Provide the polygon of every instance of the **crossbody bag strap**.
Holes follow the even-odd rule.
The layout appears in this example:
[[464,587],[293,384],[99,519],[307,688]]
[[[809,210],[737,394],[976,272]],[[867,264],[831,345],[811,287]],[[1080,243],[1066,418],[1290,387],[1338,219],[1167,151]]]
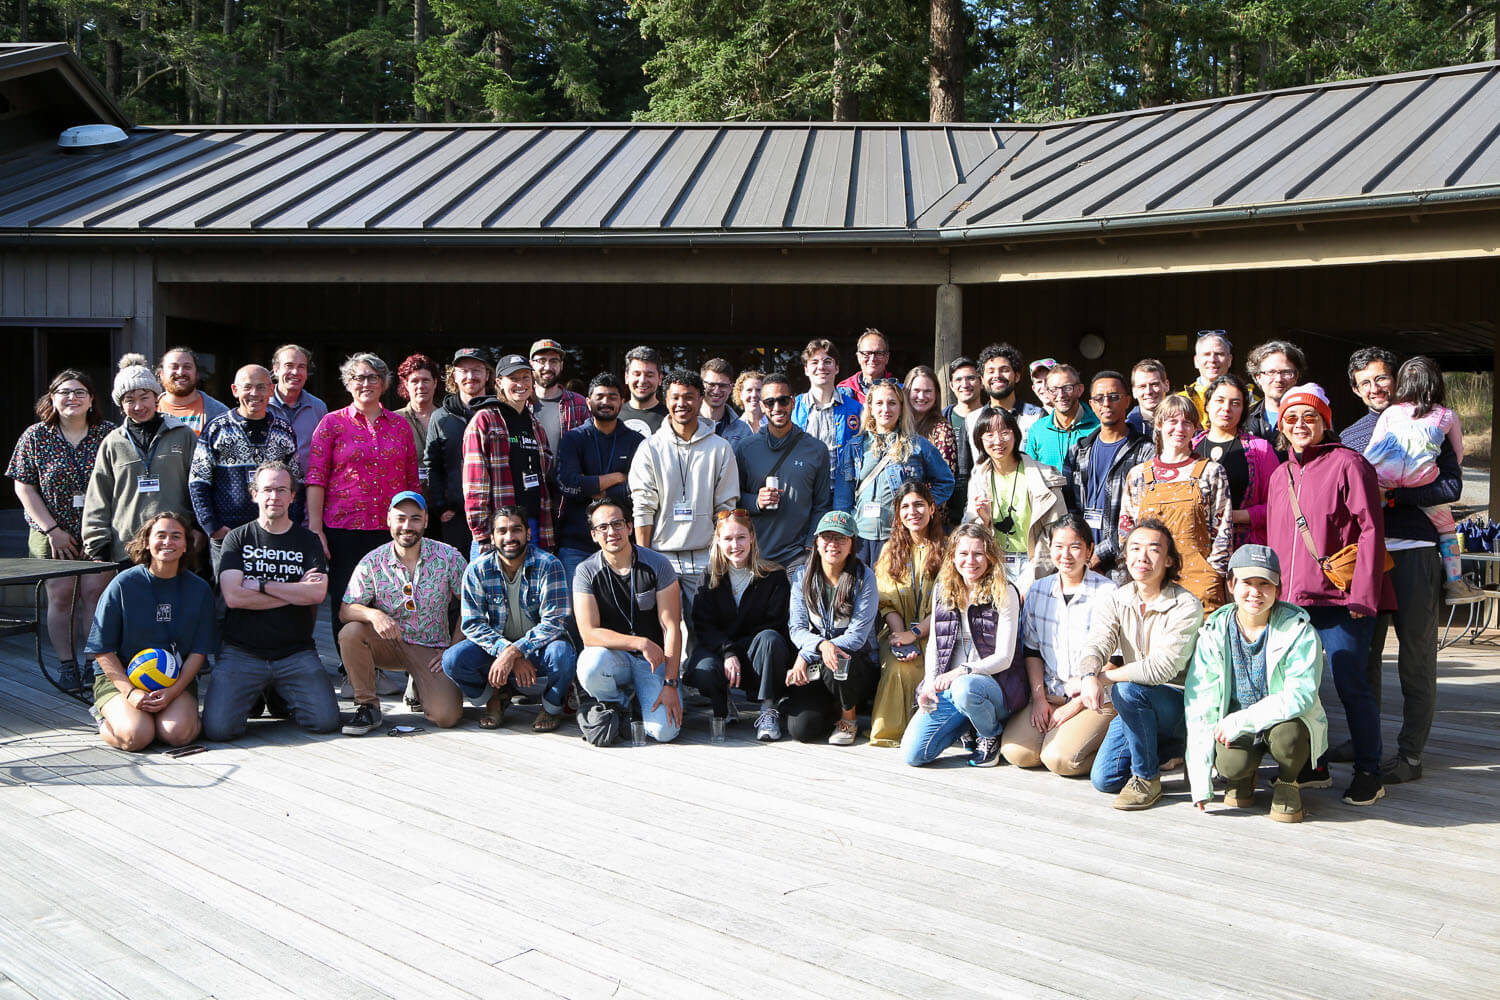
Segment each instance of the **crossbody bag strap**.
[[792,451],[800,440],[806,434],[801,429],[794,426],[792,438],[784,444],[780,455],[767,473],[768,478],[777,474],[782,465],[790,456]]
[[1311,532],[1299,504],[1296,485],[1289,462],[1287,466],[1288,492],[1294,518],[1303,542],[1309,552],[1319,565],[1323,566],[1323,558],[1319,553]]

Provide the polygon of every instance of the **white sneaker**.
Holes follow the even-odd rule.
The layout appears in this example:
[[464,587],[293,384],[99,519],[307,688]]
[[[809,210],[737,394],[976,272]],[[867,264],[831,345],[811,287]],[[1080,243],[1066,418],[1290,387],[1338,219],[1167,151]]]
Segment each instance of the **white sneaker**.
[[858,723],[852,720],[840,719],[834,731],[828,739],[828,744],[840,746],[849,746],[855,743],[858,732]]
[[779,723],[779,711],[774,708],[767,708],[762,710],[755,720],[756,739],[765,742],[773,742],[781,739],[782,733]]

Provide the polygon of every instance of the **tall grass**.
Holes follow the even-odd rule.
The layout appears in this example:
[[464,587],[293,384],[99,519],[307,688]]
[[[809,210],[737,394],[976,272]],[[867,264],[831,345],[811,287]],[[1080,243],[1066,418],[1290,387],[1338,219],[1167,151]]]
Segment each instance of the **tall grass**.
[[1490,430],[1493,419],[1493,372],[1454,372],[1445,374],[1447,405],[1459,414],[1465,435],[1482,433]]

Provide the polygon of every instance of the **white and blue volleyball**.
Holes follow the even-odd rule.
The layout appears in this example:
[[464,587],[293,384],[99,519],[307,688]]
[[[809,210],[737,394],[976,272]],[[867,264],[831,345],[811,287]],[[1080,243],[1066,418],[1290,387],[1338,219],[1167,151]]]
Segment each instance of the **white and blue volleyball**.
[[140,651],[129,662],[127,672],[130,682],[137,688],[147,691],[152,691],[172,687],[177,681],[181,672],[181,661],[175,653],[169,650],[158,648],[148,648]]

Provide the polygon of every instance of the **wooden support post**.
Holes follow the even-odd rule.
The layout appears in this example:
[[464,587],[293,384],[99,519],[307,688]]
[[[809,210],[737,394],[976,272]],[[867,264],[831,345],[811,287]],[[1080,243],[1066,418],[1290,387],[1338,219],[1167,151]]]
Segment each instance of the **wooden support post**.
[[962,304],[962,286],[949,283],[937,286],[934,335],[934,369],[938,376],[941,392],[947,392],[947,375],[946,364],[962,352],[963,329]]

